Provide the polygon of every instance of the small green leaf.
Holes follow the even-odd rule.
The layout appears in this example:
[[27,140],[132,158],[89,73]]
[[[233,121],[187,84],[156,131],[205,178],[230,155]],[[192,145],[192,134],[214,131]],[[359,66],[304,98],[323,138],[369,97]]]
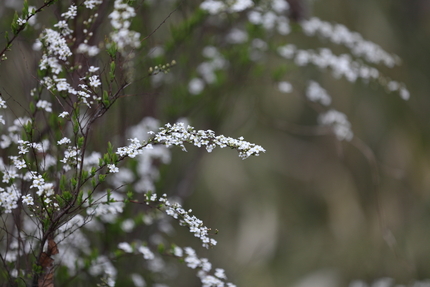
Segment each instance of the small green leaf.
[[100,182],[103,182],[105,180],[106,176],[105,174],[100,174],[99,177],[98,176]]
[[35,114],[36,108],[36,107],[33,101],[31,101],[29,105],[30,112],[33,114],[34,112]]
[[82,204],[83,200],[83,191],[79,191],[78,198],[78,205]]
[[165,248],[164,244],[160,243],[157,247],[158,251],[160,254],[164,254],[165,250]]
[[17,13],[16,10],[12,21],[11,28],[13,33],[16,34],[17,34],[17,33],[19,29],[18,18],[19,18]]
[[112,61],[110,65],[110,69],[109,76],[111,81],[113,81],[115,78],[115,73],[116,65],[115,61]]
[[83,136],[81,137],[79,137],[78,142],[78,147],[81,148],[83,146],[85,139]]
[[73,189],[75,188],[77,184],[77,180],[74,178],[72,178],[71,181],[71,185]]
[[22,17],[23,19],[27,19],[29,10],[28,1],[26,0],[24,0],[22,12]]

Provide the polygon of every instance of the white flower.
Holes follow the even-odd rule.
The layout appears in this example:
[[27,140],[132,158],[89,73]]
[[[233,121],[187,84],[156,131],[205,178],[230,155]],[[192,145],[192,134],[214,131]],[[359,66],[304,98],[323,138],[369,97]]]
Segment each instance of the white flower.
[[119,168],[117,167],[113,164],[108,164],[107,166],[108,168],[110,173],[115,173],[119,172]]
[[99,67],[90,66],[88,70],[88,72],[93,73],[99,70]]
[[59,116],[59,117],[64,118],[68,116],[70,114],[66,111],[62,112]]
[[219,278],[220,279],[227,279],[227,277],[226,277],[224,269],[218,268],[216,268],[215,271],[215,276]]
[[126,252],[127,253],[131,253],[133,252],[133,248],[132,247],[129,243],[125,242],[122,242],[118,244],[118,248]]
[[207,0],[200,4],[200,8],[203,10],[207,11],[211,14],[217,14],[223,11],[226,7],[226,6],[223,2],[214,0]]
[[134,229],[135,225],[134,220],[132,219],[128,219],[124,220],[121,224],[121,229],[125,232],[130,232]]
[[285,93],[291,93],[293,88],[292,89],[292,85],[288,82],[286,81],[282,81],[278,83],[278,88],[280,92]]
[[6,100],[5,102],[0,96],[0,108],[2,108],[6,109],[7,108],[6,104]]
[[52,106],[51,108],[52,104],[50,102],[43,100],[39,100],[36,105],[36,107],[41,108],[39,109],[43,109],[47,112],[52,112]]
[[102,2],[102,0],[86,0],[84,3],[85,7],[89,9],[92,9],[96,7],[96,6],[101,4]]
[[61,16],[65,18],[66,19],[74,19],[77,15],[77,7],[75,5],[71,5],[68,10],[67,12],[61,14]]
[[139,252],[143,254],[144,259],[151,260],[155,258],[154,254],[151,251],[148,247],[144,246],[140,246],[138,249]]
[[199,78],[194,78],[189,82],[188,86],[188,90],[190,94],[196,95],[200,94],[203,90],[205,86],[205,84],[203,80]]
[[181,248],[177,246],[175,246],[173,252],[174,255],[178,257],[182,257],[183,256],[183,252],[182,248]]
[[310,80],[308,87],[306,91],[306,97],[311,101],[315,102],[319,102],[323,105],[328,106],[331,102],[331,98],[326,91],[326,90],[321,87],[317,82],[311,81]]
[[17,21],[18,25],[22,26],[23,25],[28,22],[24,19],[18,18]]
[[246,42],[248,39],[248,34],[244,31],[237,28],[233,28],[226,37],[227,42],[233,44],[240,44]]
[[254,4],[252,0],[236,0],[236,2],[230,7],[230,11],[237,12],[239,12],[252,7]]
[[350,141],[353,137],[353,133],[351,130],[351,125],[348,120],[346,115],[336,110],[332,109],[318,117],[318,121],[321,125],[330,126],[333,128],[333,131],[339,141],[344,140]]
[[67,144],[71,143],[71,140],[69,138],[65,137],[64,136],[61,140],[57,141],[57,144],[60,145]]
[[101,85],[101,81],[99,80],[97,75],[94,75],[90,77],[89,80],[90,81],[89,85],[93,87],[97,87]]

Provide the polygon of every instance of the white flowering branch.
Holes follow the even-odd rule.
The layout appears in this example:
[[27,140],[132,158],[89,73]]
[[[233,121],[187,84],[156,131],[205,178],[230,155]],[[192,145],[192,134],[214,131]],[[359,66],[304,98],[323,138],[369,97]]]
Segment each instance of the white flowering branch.
[[244,141],[243,137],[236,139],[230,137],[226,137],[222,135],[216,136],[213,130],[196,130],[192,127],[181,122],[172,125],[168,124],[160,128],[159,132],[148,132],[155,136],[146,142],[141,143],[138,139],[129,139],[132,143],[128,146],[118,148],[117,154],[122,157],[134,157],[138,154],[142,153],[144,148],[151,149],[153,144],[164,144],[166,147],[177,146],[181,147],[183,151],[186,151],[185,143],[188,143],[198,147],[204,147],[208,152],[212,152],[214,148],[218,147],[223,148],[228,147],[232,149],[236,149],[239,153],[240,158],[245,159],[252,155],[257,156],[266,150],[260,146],[250,142]]

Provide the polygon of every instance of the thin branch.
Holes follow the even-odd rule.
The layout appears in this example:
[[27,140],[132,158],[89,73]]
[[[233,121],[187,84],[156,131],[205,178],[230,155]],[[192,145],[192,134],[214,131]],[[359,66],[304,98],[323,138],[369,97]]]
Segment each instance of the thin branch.
[[[26,25],[21,25],[11,39],[8,39],[8,40],[4,48],[0,52],[0,62],[4,61],[3,60],[3,57],[2,57],[7,50],[9,50],[10,47],[13,42],[21,32],[25,29]],[[36,10],[26,18],[26,22],[27,24],[29,19],[30,19],[38,13],[41,12],[44,8],[48,7],[55,2],[57,1],[55,0],[51,0],[47,2],[46,3]]]

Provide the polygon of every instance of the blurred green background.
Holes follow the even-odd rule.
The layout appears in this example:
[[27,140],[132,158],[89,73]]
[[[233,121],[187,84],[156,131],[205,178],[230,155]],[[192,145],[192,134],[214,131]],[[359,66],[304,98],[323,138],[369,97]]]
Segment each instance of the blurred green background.
[[[110,116],[99,124],[94,141],[96,147],[111,139],[105,134],[107,129],[114,134],[123,134],[125,127],[138,123],[144,116],[152,116],[164,123],[185,117],[198,129],[213,129],[218,134],[235,137],[244,136],[246,140],[260,144],[267,150],[265,154],[242,161],[230,150],[215,150],[211,155],[190,146],[188,154],[174,149],[172,165],[163,168],[157,192],[182,197],[189,208],[210,227],[218,229],[218,246],[208,251],[199,248],[200,255],[209,258],[215,267],[225,268],[228,278],[238,286],[299,287],[347,286],[355,279],[371,282],[378,278],[391,277],[398,283],[405,284],[430,277],[430,163],[429,159],[430,129],[430,2],[426,0],[314,0],[305,3],[307,15],[342,24],[402,59],[402,65],[391,70],[380,68],[385,75],[405,83],[412,94],[409,101],[404,101],[396,94],[389,94],[380,84],[359,82],[352,84],[344,79],[335,79],[329,73],[309,67],[298,68],[272,52],[260,65],[248,60],[245,56],[249,43],[232,46],[223,43],[222,38],[235,23],[244,23],[245,13],[230,17],[219,25],[210,25],[205,15],[195,11],[200,1],[136,1],[138,16],[133,23],[134,29],[147,36],[182,2],[179,7],[153,35],[143,42],[143,46],[137,53],[134,69],[135,82]],[[30,48],[38,33],[28,31],[15,44],[0,72],[0,92],[21,102],[25,100],[36,81],[34,69],[39,58]],[[314,135],[317,114],[304,100],[305,88],[309,79],[317,80],[333,98],[333,107],[347,115],[356,139],[350,143],[337,141],[333,135]],[[228,69],[217,72],[217,83],[207,87],[201,95],[192,96],[188,91],[188,80],[197,75],[196,68],[204,59],[200,52],[207,44],[218,47],[230,64]],[[327,41],[306,37],[293,25],[294,32],[287,36],[267,35],[244,24],[240,26],[271,43],[292,43],[302,48],[337,47]],[[164,86],[144,77],[149,67],[169,62],[174,58],[178,63],[164,79]],[[182,266],[177,270],[179,281],[165,281],[170,286],[200,286],[193,272]],[[20,1],[5,0],[0,5],[0,30],[5,31],[11,21],[14,3],[19,7]],[[290,81],[295,88],[292,94],[281,94],[272,73],[278,69],[285,69],[282,80]],[[193,237],[179,228],[172,242],[193,242]],[[157,58],[147,54],[156,46],[164,47],[165,54]],[[41,25],[47,25],[55,19],[39,18]],[[56,17],[63,12],[52,8],[52,16]],[[32,6],[42,1],[29,1]],[[97,64],[107,64],[101,58]],[[117,144],[125,142],[118,138]],[[19,105],[14,110],[19,114]]]

